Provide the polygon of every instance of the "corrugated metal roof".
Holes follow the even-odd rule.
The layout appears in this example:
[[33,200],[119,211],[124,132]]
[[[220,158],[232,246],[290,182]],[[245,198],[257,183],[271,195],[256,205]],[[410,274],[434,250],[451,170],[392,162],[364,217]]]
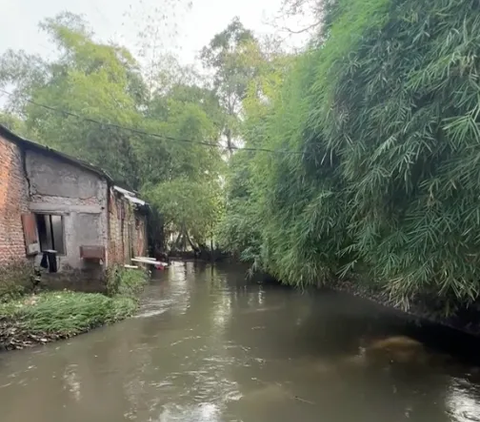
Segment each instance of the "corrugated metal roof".
[[113,189],[120,193],[129,201],[142,207],[147,205],[147,203],[139,198],[137,197],[135,193],[127,190],[118,186],[114,186]]
[[17,135],[4,126],[0,124],[0,136],[27,149],[31,149],[44,154],[50,155],[56,158],[90,171],[104,178],[108,181],[113,184],[113,180],[109,174],[102,169],[87,162],[68,155],[46,146],[40,144],[36,142],[28,140]]
[[119,186],[118,185],[114,185],[116,186],[113,186],[113,189],[118,192],[124,195],[136,196],[135,195],[135,193]]

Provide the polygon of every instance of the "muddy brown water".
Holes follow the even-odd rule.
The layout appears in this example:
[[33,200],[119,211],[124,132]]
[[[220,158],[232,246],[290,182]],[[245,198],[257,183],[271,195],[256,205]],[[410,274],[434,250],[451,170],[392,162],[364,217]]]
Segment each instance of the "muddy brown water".
[[187,422],[220,421],[267,422],[296,421],[355,422],[390,422],[407,421],[430,422],[461,422],[480,421],[480,372],[471,365],[452,359],[447,363],[439,363],[440,351],[432,348],[422,364],[411,362],[366,362],[360,349],[373,338],[403,334],[402,322],[367,302],[346,295],[296,291],[276,286],[264,286],[245,281],[243,267],[213,267],[191,263],[176,263],[167,271],[158,273],[147,288],[141,312],[138,316],[110,327],[105,327],[71,340],[29,350],[0,354],[0,421],[5,422],[118,422],[122,421],[157,422],[183,421]]

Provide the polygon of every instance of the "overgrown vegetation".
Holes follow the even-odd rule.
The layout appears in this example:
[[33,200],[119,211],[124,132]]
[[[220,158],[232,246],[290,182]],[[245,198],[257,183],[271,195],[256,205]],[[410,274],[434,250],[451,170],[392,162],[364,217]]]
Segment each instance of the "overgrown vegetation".
[[118,266],[113,266],[107,270],[107,295],[111,297],[124,297],[136,299],[143,290],[145,285],[147,282],[147,273],[142,270],[133,270]]
[[54,340],[68,338],[88,331],[99,326],[116,322],[132,315],[138,307],[138,298],[146,282],[146,274],[140,270],[111,269],[108,279],[109,297],[101,294],[73,292],[69,291],[53,292],[43,292],[36,295],[28,295],[0,304],[0,345],[7,349],[21,348],[38,343],[43,343]]
[[34,274],[33,266],[27,264],[23,261],[15,261],[0,267],[0,303],[20,298],[24,294],[25,290],[33,286]]
[[426,296],[441,303],[446,314],[475,302],[480,295],[480,231],[480,166],[479,94],[480,82],[480,7],[477,3],[440,0],[338,0],[327,3],[323,11],[324,24],[309,50],[297,58],[295,68],[287,75],[280,93],[263,103],[264,113],[260,119],[255,114],[246,117],[257,131],[246,132],[247,145],[273,149],[278,153],[242,152],[232,161],[227,212],[221,231],[225,246],[251,259],[284,282],[295,284],[327,284],[341,277],[386,291],[392,303],[408,308],[413,302]]
[[[59,56],[49,61],[19,52],[8,52],[0,59],[0,84],[15,91],[0,118],[19,131],[45,143],[105,167],[114,177],[143,192],[156,210],[152,217],[168,235],[175,233],[176,242],[202,247],[215,233],[225,249],[289,284],[330,284],[347,279],[352,286],[379,291],[394,304],[406,308],[422,299],[447,314],[478,301],[480,293],[480,128],[480,4],[447,0],[284,0],[289,14],[308,9],[314,12],[315,22],[307,28],[313,35],[307,48],[301,54],[286,54],[272,40],[260,39],[236,19],[202,50],[200,60],[210,79],[162,57],[146,72],[124,47],[98,43],[82,18],[66,13],[42,24],[59,50]],[[56,112],[41,103],[71,113]],[[114,275],[109,288],[117,289]]]

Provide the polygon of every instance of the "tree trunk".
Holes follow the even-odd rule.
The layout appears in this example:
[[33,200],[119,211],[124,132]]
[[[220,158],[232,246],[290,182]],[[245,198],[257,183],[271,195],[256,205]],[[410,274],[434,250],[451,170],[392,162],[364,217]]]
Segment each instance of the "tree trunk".
[[176,250],[180,250],[180,242],[182,234],[182,232],[180,231],[174,243],[174,247]]
[[232,138],[232,134],[230,129],[226,129],[225,133],[227,140],[227,149],[230,155],[232,155],[233,151]]
[[185,236],[187,240],[194,252],[195,256],[196,259],[199,254],[200,254],[200,250],[198,246],[195,245],[189,235],[188,232],[185,232]]

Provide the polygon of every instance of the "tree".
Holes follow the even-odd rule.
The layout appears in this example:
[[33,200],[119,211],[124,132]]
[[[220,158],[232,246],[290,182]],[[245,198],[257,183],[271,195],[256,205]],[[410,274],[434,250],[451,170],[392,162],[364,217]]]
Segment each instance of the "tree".
[[222,133],[225,137],[228,149],[232,151],[235,139],[239,136],[239,122],[242,110],[242,102],[246,95],[248,86],[256,72],[258,63],[262,60],[261,52],[257,41],[252,32],[244,27],[236,17],[225,30],[214,36],[209,45],[202,50],[201,58],[206,68],[213,72],[213,88],[225,113],[222,128]]
[[[200,241],[209,233],[220,209],[210,197],[218,198],[220,177],[224,164],[218,147],[222,110],[214,93],[203,85],[201,79],[191,69],[178,66],[163,69],[157,66],[156,80],[147,85],[143,69],[128,50],[118,45],[98,43],[85,21],[76,15],[65,13],[43,22],[42,26],[60,52],[58,58],[48,62],[21,52],[8,52],[0,58],[0,85],[13,87],[13,94],[8,105],[8,115],[1,118],[22,128],[22,132],[45,144],[98,165],[110,173],[117,182],[143,192],[156,209],[166,213],[162,221],[168,221],[169,229],[183,229],[193,239]],[[166,197],[185,213],[171,213],[166,204]],[[203,199],[205,204],[214,207],[203,212],[195,208]],[[185,214],[191,206],[192,215],[188,220]],[[157,214],[153,220],[161,224],[162,220]],[[190,198],[197,198],[195,204]]]
[[478,124],[479,31],[478,4],[473,14],[470,4],[430,0],[423,2],[388,0],[345,0],[331,3],[322,20],[322,30],[311,43],[311,49],[298,57],[282,86],[281,91],[267,108],[257,108],[265,117],[252,121],[247,142],[276,153],[256,152],[240,165],[233,162],[234,181],[243,174],[249,179],[240,195],[241,207],[227,207],[226,221],[234,222],[239,214],[259,216],[261,223],[255,225],[257,234],[234,246],[246,249],[253,246],[260,256],[262,267],[284,282],[295,284],[338,283],[343,276],[366,288],[384,292],[394,304],[407,308],[413,303],[426,302],[431,309],[448,313],[474,303],[480,296],[479,276],[480,238],[477,233],[479,210]]
[[25,133],[26,129],[23,120],[18,117],[14,114],[8,113],[1,113],[0,111],[0,124],[5,126],[16,133]]
[[145,112],[145,116],[150,126],[149,131],[165,134],[166,138],[146,137],[136,147],[137,154],[142,164],[140,169],[144,193],[149,200],[162,214],[166,231],[179,234],[182,246],[188,244],[196,248],[205,244],[207,238],[211,238],[214,226],[221,211],[221,197],[220,182],[224,167],[219,146],[220,128],[222,111],[215,95],[212,91],[194,82],[200,80],[196,74],[192,74],[190,69],[181,68],[173,74],[165,72],[160,75],[163,82],[152,95]]
[[[128,51],[120,47],[100,44],[94,42],[85,22],[77,16],[67,13],[45,21],[42,25],[59,49],[59,57],[56,61],[47,63],[20,53],[7,52],[2,58],[3,82],[13,83],[15,88],[13,101],[20,100],[16,106],[17,113],[24,118],[28,131],[35,134],[37,139],[43,143],[107,168],[116,179],[137,188],[138,182],[135,169],[137,165],[131,143],[135,135],[111,126],[112,124],[133,127],[139,124],[140,115],[137,110],[137,100],[142,87],[139,77],[137,64]],[[8,72],[19,63],[23,64],[21,72]]]
[[198,181],[193,181],[186,178],[179,178],[156,185],[147,195],[158,208],[164,218],[165,224],[169,231],[177,235],[177,239],[172,247],[185,249],[188,244],[195,250],[206,249],[207,240],[212,238],[222,212],[222,192],[219,180],[206,179]]
[[[265,251],[262,245],[262,236],[263,228],[268,222],[263,213],[264,209],[262,204],[264,196],[262,190],[264,180],[256,180],[256,176],[263,165],[270,165],[262,161],[267,157],[250,150],[239,150],[229,159],[229,167],[226,177],[226,210],[217,230],[220,244],[223,248],[244,260],[254,262],[253,269],[262,269],[262,255]],[[262,54],[263,60],[258,62],[255,76],[249,80],[242,104],[244,118],[240,128],[242,138],[247,148],[261,148],[266,141],[272,109],[281,94],[284,77],[293,64],[294,57],[280,52],[276,51]]]

